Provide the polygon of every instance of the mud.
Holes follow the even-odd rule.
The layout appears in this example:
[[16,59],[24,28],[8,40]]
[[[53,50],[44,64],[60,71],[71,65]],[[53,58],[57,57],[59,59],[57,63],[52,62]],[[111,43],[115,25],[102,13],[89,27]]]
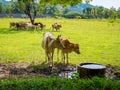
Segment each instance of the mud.
[[[26,77],[35,77],[35,76],[39,77],[43,77],[58,76],[62,77],[69,78],[72,72],[76,72],[76,70],[77,70],[75,65],[68,65],[66,66],[60,63],[55,63],[53,67],[51,67],[46,63],[36,63],[32,62],[34,63],[6,63],[0,64],[0,79],[6,78],[19,77],[25,78]],[[107,78],[120,80],[120,67],[116,67],[109,64],[110,65],[106,65],[106,72],[105,74]]]
[[19,77],[27,77],[31,76],[29,77],[33,76],[44,77],[55,76],[59,76],[59,73],[66,71],[73,71],[75,70],[75,66],[74,65],[70,65],[66,66],[60,63],[55,63],[53,67],[50,66],[46,63],[3,63],[5,64],[0,64],[0,79],[3,78]]

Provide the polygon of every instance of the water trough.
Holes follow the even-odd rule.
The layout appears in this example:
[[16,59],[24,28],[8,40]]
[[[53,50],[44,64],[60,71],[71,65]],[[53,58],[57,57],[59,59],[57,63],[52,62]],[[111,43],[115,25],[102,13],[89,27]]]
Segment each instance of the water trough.
[[82,78],[89,78],[93,76],[104,77],[105,75],[106,66],[102,65],[103,64],[91,63],[82,63],[80,64],[79,64],[77,68],[77,72],[79,73],[79,77]]

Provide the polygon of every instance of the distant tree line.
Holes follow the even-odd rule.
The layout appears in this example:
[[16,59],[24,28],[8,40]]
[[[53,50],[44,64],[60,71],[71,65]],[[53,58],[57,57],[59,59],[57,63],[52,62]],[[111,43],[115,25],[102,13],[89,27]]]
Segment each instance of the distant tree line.
[[69,10],[68,8],[64,8],[64,10],[62,12],[64,17],[69,18],[75,18],[90,19],[101,19],[105,18],[106,19],[110,18],[113,19],[120,18],[120,6],[117,10],[113,7],[109,8],[111,9],[105,8],[102,6],[98,6],[100,7],[93,7],[95,8],[92,7],[84,8],[82,12],[82,13],[74,11]]
[[101,18],[99,19],[106,18],[111,18],[115,19],[116,18],[120,18],[120,7],[117,11],[114,7],[112,7],[109,9],[105,8],[101,6],[100,7],[94,8],[85,8],[83,11],[82,17],[85,18],[90,18],[88,19],[93,18]]
[[[106,19],[111,18],[113,19],[120,18],[120,6],[117,10],[113,7],[110,8],[110,9],[102,7],[103,6],[96,7],[92,8],[94,7],[91,7],[83,9],[83,12],[82,13],[75,11],[71,11],[69,8],[56,5],[46,4],[48,5],[43,5],[37,4],[37,14],[41,15],[45,15],[45,16],[47,15],[53,17],[57,17],[61,16],[59,17],[72,18],[76,18],[81,19],[79,18],[86,19],[100,19],[104,18]],[[25,4],[24,6],[23,2],[11,2],[11,4],[5,5],[4,6],[1,2],[0,5],[0,14],[24,14],[25,10]],[[33,9],[32,7],[31,9]]]

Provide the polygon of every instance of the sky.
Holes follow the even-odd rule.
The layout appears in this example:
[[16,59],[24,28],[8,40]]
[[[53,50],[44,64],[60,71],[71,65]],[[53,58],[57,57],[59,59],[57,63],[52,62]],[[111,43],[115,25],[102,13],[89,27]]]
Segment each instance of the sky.
[[[119,6],[120,8],[120,0],[91,0],[93,1],[89,3],[93,5],[97,6],[95,5],[99,6],[103,6],[107,8],[111,8],[112,6],[117,9],[118,9]],[[10,0],[5,0],[8,1],[12,1]]]
[[107,8],[111,8],[112,6],[117,9],[118,9],[119,6],[120,8],[120,0],[91,0],[93,1],[89,3],[93,5],[97,6],[95,5],[99,6],[103,6]]

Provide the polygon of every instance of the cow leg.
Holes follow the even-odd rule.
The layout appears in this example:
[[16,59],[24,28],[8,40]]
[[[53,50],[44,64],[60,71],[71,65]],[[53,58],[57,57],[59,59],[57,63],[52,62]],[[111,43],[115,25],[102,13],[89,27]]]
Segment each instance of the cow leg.
[[68,52],[66,55],[67,63],[66,62],[67,66],[69,64],[68,57]]
[[49,61],[49,54],[46,50],[45,53],[45,62]]
[[62,53],[62,61],[65,66],[65,53],[64,52],[60,52]]
[[61,50],[57,49],[57,62],[59,62],[59,51]]
[[48,63],[50,67],[51,65],[51,53],[47,53]]
[[52,58],[51,56],[52,63],[52,67],[54,65],[53,62],[53,61],[54,49],[52,52]]
[[52,54],[48,53],[48,62],[52,61],[51,60],[51,55]]
[[52,54],[53,53],[49,53],[48,55],[49,65],[51,68],[53,65]]

